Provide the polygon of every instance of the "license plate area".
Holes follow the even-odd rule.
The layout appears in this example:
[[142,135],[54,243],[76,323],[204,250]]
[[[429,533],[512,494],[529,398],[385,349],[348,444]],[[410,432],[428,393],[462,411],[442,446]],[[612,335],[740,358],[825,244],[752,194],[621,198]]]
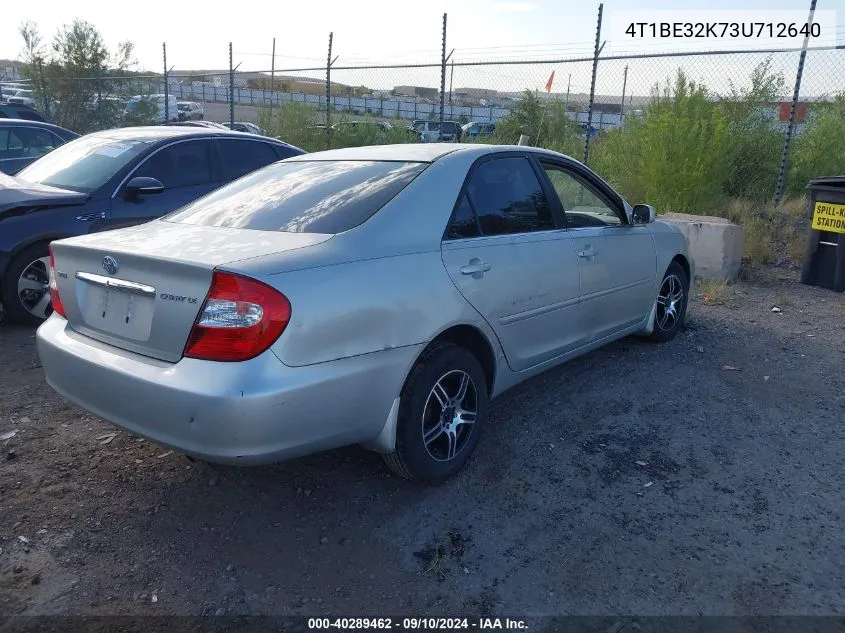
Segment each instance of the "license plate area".
[[149,288],[132,284],[112,285],[98,278],[95,280],[83,278],[77,275],[77,297],[81,315],[86,325],[101,332],[136,341],[145,341],[149,339],[155,305],[155,290],[149,287],[150,292],[139,292],[137,288]]

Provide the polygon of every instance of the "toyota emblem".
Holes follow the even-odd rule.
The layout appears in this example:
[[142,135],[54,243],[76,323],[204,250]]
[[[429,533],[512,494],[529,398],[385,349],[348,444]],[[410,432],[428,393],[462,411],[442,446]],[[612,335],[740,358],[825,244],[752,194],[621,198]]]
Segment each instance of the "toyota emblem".
[[119,268],[119,264],[115,258],[111,256],[104,256],[102,264],[103,268],[108,274],[112,275],[116,274]]

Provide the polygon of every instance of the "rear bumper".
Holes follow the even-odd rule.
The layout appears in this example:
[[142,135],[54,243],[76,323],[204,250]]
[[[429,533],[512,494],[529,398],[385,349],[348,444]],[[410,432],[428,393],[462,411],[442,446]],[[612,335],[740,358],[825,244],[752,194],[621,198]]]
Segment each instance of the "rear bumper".
[[64,397],[101,418],[131,432],[178,451],[213,463],[254,464],[275,462],[349,444],[372,441],[380,434],[407,372],[418,351],[417,347],[400,348],[304,367],[288,368],[270,351],[247,362],[228,363],[183,359],[173,365],[106,345],[75,332],[63,318],[54,315],[38,328],[36,338],[38,351],[48,384]]

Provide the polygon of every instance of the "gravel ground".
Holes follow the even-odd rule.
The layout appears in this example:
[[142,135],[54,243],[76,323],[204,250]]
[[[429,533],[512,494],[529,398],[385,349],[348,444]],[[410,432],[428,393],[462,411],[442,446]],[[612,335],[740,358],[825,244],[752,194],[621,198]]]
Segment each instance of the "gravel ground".
[[443,486],[426,489],[390,476],[377,455],[353,447],[269,467],[239,469],[201,464],[119,431],[65,402],[45,385],[30,330],[0,326],[0,435],[17,432],[0,446],[0,615],[99,614],[456,615],[624,614],[628,615],[845,614],[845,547],[841,538],[845,394],[845,302],[840,295],[796,283],[771,270],[764,279],[730,286],[713,306],[694,296],[687,329],[672,343],[658,346],[630,338],[571,362],[503,395],[493,406],[491,422],[474,459],[463,473]]

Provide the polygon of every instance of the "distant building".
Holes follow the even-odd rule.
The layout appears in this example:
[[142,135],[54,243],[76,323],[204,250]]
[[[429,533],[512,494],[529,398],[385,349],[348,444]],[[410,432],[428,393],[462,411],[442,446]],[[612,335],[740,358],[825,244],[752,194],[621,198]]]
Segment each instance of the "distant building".
[[432,100],[439,100],[439,90],[435,88],[412,86],[395,86],[392,92],[397,96],[415,97]]

